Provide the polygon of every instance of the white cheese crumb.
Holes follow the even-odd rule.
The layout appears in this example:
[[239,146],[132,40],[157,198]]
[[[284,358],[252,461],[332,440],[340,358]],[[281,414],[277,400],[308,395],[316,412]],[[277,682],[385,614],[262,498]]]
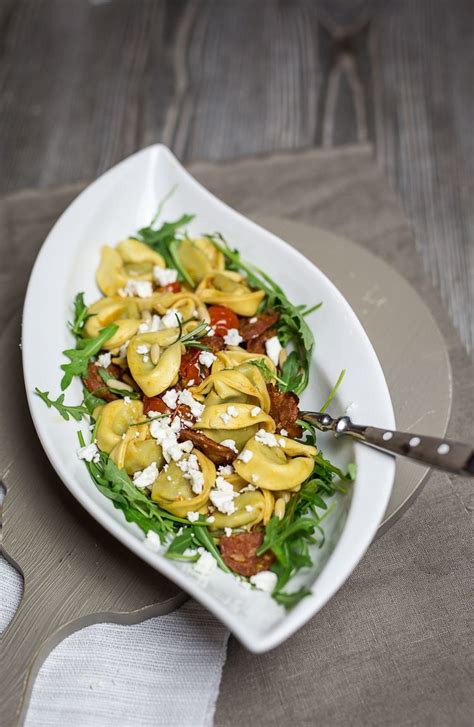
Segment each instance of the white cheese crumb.
[[249,504],[245,506],[245,510],[250,513],[251,511],[252,513],[254,509],[252,505]]
[[230,328],[224,337],[224,341],[226,345],[234,346],[238,346],[243,340],[242,336],[241,336],[236,328]]
[[279,357],[282,347],[277,336],[274,336],[266,341],[265,342],[265,346],[266,352],[268,356],[277,367],[279,362]]
[[142,360],[143,360],[144,363],[148,363],[150,360],[150,359],[148,355],[144,355]]
[[137,296],[143,298],[151,297],[153,293],[152,283],[148,281],[128,280],[125,286],[118,291],[118,294],[122,297],[132,297]]
[[204,474],[200,471],[199,462],[195,454],[190,454],[188,459],[179,461],[178,466],[184,474],[185,478],[190,480],[193,492],[198,495],[202,493],[204,485]]
[[182,314],[178,310],[174,308],[170,308],[164,316],[162,317],[161,322],[164,328],[174,328],[178,327],[178,319],[182,322]]
[[190,409],[193,416],[197,419],[201,417],[204,410],[205,406],[199,402],[194,398],[189,390],[185,389],[179,393],[178,399],[179,403],[189,406]]
[[216,359],[217,357],[211,352],[206,351],[202,351],[200,354],[198,359],[200,364],[201,364],[206,367],[211,367],[211,366]]
[[160,285],[158,286],[164,287],[177,281],[177,270],[172,269],[168,268],[162,268],[159,266],[153,266],[153,274],[154,280]]
[[99,450],[95,441],[77,450],[77,457],[84,460],[88,462],[97,462],[99,458]]
[[178,390],[174,389],[170,389],[161,397],[164,403],[171,409],[175,409],[177,405],[178,394]]
[[207,523],[211,523],[215,522],[215,517],[212,515],[208,517],[207,516],[206,521]]
[[255,440],[267,446],[272,447],[277,447],[278,443],[274,434],[268,432],[263,429],[259,429],[255,436]]
[[163,328],[160,316],[153,314],[151,321],[148,323],[144,321],[144,322],[139,325],[138,332],[140,333],[153,332],[157,332]]
[[232,406],[228,406],[227,410],[227,414],[231,417],[235,418],[238,417],[239,414],[237,409],[235,406],[231,405]]
[[235,510],[234,498],[238,497],[239,493],[235,491],[230,483],[225,480],[221,475],[216,477],[215,487],[210,492],[209,496],[212,503],[218,510],[224,514],[233,514]]
[[244,463],[248,463],[252,458],[253,457],[253,453],[251,450],[247,449],[243,449],[241,453],[238,455],[238,459],[244,462]]
[[119,351],[119,357],[122,358],[126,358],[127,354],[127,350],[130,342],[128,339],[120,348]]
[[232,465],[221,465],[217,468],[217,472],[222,475],[230,475],[234,473],[234,469]]
[[136,352],[140,355],[144,355],[148,354],[150,350],[150,346],[146,344],[140,344],[136,346]]
[[281,435],[285,437],[288,437],[288,433],[286,429],[282,428],[280,431]]
[[191,523],[198,521],[200,516],[198,512],[190,511],[188,512],[187,513],[187,518]]
[[256,490],[256,488],[254,485],[250,484],[249,484],[240,490],[240,493],[257,491]]
[[231,439],[226,439],[222,441],[221,442],[222,445],[227,447],[233,451],[237,454],[238,452],[235,440]]
[[277,575],[271,571],[262,571],[250,577],[250,583],[260,590],[270,593],[274,590],[277,582]]
[[219,415],[224,424],[226,425],[231,421],[231,417],[228,413],[224,412]]
[[130,405],[131,403],[131,398],[129,396],[125,396],[123,399],[123,401],[126,405]]
[[194,569],[199,575],[208,576],[216,570],[217,566],[217,562],[213,556],[207,550],[201,553],[198,561],[194,565]]
[[228,527],[226,527],[224,528],[225,536],[227,537],[231,537],[232,535],[232,528]]
[[250,324],[251,323],[256,323],[258,319],[257,316],[255,316],[249,319]]
[[187,382],[187,387],[191,387],[194,386],[195,382],[195,381],[196,380],[192,379]]
[[251,476],[251,478],[253,483],[257,483],[259,480],[259,476],[257,474],[253,473]]
[[104,353],[99,355],[95,363],[96,366],[101,367],[106,369],[111,364],[111,360],[112,356],[111,353],[107,352],[109,353]]
[[149,530],[144,541],[147,548],[154,552],[159,552],[161,548],[161,542],[159,537],[157,533],[153,530]]
[[278,443],[283,449],[286,445],[286,443],[285,439],[281,438],[278,439]]
[[183,455],[190,452],[194,446],[191,441],[179,443],[177,438],[181,427],[181,420],[176,416],[170,423],[170,417],[160,417],[162,418],[152,420],[150,424],[150,434],[161,445],[164,458],[168,464],[171,460],[177,462],[182,459]]
[[134,473],[133,478],[133,482],[136,487],[140,489],[146,488],[151,486],[158,477],[158,470],[156,461],[151,463],[151,464],[141,471]]
[[257,406],[256,406],[251,409],[250,413],[252,417],[255,417],[259,415],[261,411],[261,407]]

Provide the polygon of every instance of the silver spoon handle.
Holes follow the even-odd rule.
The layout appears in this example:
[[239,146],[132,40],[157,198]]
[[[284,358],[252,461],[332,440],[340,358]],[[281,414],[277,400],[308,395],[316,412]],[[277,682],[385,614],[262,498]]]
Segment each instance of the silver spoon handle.
[[[312,421],[319,428],[333,431],[338,436],[344,434],[349,435],[368,445],[389,453],[406,457],[430,466],[443,470],[467,476],[474,476],[474,448],[470,445],[441,438],[354,424],[349,417],[345,416],[332,421],[331,426],[321,427],[321,417],[315,414]],[[311,422],[312,413],[305,413],[304,419]]]

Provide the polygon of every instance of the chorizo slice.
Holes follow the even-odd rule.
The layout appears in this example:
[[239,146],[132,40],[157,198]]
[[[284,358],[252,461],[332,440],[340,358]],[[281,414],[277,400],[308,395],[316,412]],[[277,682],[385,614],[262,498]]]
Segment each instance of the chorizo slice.
[[270,550],[258,557],[257,552],[262,543],[264,535],[262,531],[251,532],[222,537],[219,543],[220,552],[224,561],[229,568],[240,575],[248,577],[269,569],[275,559],[274,555]]
[[211,349],[212,353],[216,353],[224,349],[226,344],[225,343],[223,337],[215,335],[206,336],[206,337],[202,339],[202,343]]
[[266,354],[265,342],[271,338],[277,335],[277,331],[273,328],[269,328],[262,333],[258,336],[249,340],[247,344],[247,351],[254,353]]
[[[110,391],[100,375],[98,368],[94,362],[89,362],[87,370],[87,376],[83,378],[84,385],[91,394],[108,402],[118,399],[119,397]],[[120,374],[120,369],[112,364],[105,369],[112,378],[119,378]]]
[[278,321],[280,316],[278,312],[273,310],[269,310],[264,313],[258,314],[255,319],[242,318],[240,324],[240,334],[246,343],[253,339],[257,338],[266,331],[274,326]]
[[278,432],[282,429],[286,430],[290,438],[298,438],[302,436],[302,427],[295,422],[299,418],[298,396],[292,392],[282,392],[274,384],[266,384],[270,398],[270,416],[274,419]]
[[179,441],[190,441],[212,461],[215,465],[224,465],[231,464],[235,458],[235,453],[229,448],[221,444],[216,442],[205,435],[201,432],[187,428],[183,428],[180,433],[179,437]]

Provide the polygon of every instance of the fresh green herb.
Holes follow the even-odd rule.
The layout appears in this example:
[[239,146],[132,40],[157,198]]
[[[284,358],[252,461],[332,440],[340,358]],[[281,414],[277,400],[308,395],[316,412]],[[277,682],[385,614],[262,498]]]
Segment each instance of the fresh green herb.
[[94,411],[96,407],[104,405],[106,402],[102,399],[98,397],[91,393],[88,389],[84,387],[83,390],[83,403],[87,410],[90,416],[92,416]]
[[194,219],[195,215],[184,214],[179,219],[174,222],[164,222],[159,229],[154,229],[154,225],[161,212],[162,203],[152,221],[150,226],[141,228],[138,232],[138,239],[148,245],[162,256],[167,267],[176,269],[178,272],[178,279],[183,280],[193,289],[195,286],[194,281],[180,262],[178,250],[179,244],[182,238],[179,235],[179,231],[186,225]]
[[74,299],[74,320],[68,324],[71,331],[76,337],[82,337],[84,324],[93,314],[88,314],[88,309],[84,302],[84,292],[79,292]]
[[195,549],[202,547],[212,554],[218,565],[224,572],[233,573],[226,565],[206,526],[205,519],[201,520],[184,529],[181,534],[177,535],[169,547],[165,555],[169,558],[183,560],[198,560],[198,557],[184,555],[187,549]]
[[54,407],[67,422],[71,416],[75,421],[80,421],[84,416],[89,414],[88,408],[84,405],[69,406],[64,404],[64,400],[65,396],[63,392],[56,400],[51,400],[49,396],[49,392],[43,392],[36,388],[35,387],[35,392],[46,404],[49,408]]
[[285,391],[291,390],[298,394],[302,393],[308,384],[314,338],[311,330],[306,322],[305,317],[320,305],[310,308],[301,305],[296,306],[290,302],[279,285],[274,281],[262,270],[256,266],[243,260],[239,252],[230,248],[221,234],[217,233],[207,236],[218,250],[225,256],[229,269],[245,272],[250,286],[264,291],[267,297],[265,307],[277,310],[280,316],[277,326],[279,340],[283,346],[293,344],[294,350],[287,360],[291,358],[283,372],[281,388]]
[[258,368],[261,372],[266,382],[276,381],[280,383],[284,383],[282,379],[271,369],[263,359],[252,359],[247,362],[253,365]]
[[179,333],[175,343],[180,342],[187,347],[192,347],[207,351],[212,350],[201,342],[208,334],[209,326],[205,321],[201,321],[195,329],[184,334],[182,332],[182,325],[178,316],[179,326]]
[[78,339],[76,348],[63,351],[63,354],[70,359],[70,363],[61,365],[61,369],[65,372],[61,381],[61,390],[65,390],[70,384],[75,376],[86,376],[89,360],[101,350],[105,342],[109,340],[118,330],[118,326],[112,324],[100,330],[98,336],[91,339]]
[[311,591],[304,586],[294,592],[285,592],[277,591],[272,594],[272,596],[279,604],[283,606],[287,609],[291,609],[301,601],[305,596],[311,595]]
[[340,374],[338,378],[336,383],[330,393],[326,401],[320,409],[320,412],[325,412],[329,406],[337,392],[343,380],[346,373],[346,369],[343,369]]

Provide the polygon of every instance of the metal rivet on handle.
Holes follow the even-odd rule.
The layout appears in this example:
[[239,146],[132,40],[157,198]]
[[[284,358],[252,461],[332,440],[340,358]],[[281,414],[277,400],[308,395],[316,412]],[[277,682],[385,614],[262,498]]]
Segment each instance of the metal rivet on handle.
[[437,450],[438,454],[443,455],[449,453],[450,449],[450,447],[448,444],[444,443],[442,443],[438,448]]
[[419,445],[421,441],[421,440],[419,437],[415,436],[416,437],[412,437],[409,441],[409,446],[411,447],[415,447]]
[[382,437],[384,441],[388,441],[389,440],[393,437],[393,433],[391,432],[385,432]]

